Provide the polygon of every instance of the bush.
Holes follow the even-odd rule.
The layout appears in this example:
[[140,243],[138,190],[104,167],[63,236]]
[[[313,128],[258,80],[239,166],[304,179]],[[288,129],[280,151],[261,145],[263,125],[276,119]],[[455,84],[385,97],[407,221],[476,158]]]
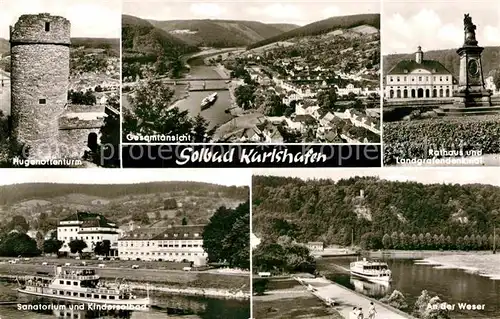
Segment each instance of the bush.
[[257,295],[264,295],[264,293],[267,289],[268,288],[269,280],[266,278],[260,278],[254,280],[252,285],[254,294]]
[[436,150],[443,149],[447,151],[455,150],[460,151],[464,154],[468,151],[482,151],[482,154],[495,154],[500,153],[500,116],[465,116],[457,118],[453,117],[435,118],[414,121],[402,122],[394,122],[384,123],[384,164],[388,165],[396,163],[396,158],[407,159],[427,159],[435,157],[429,154],[430,149]]

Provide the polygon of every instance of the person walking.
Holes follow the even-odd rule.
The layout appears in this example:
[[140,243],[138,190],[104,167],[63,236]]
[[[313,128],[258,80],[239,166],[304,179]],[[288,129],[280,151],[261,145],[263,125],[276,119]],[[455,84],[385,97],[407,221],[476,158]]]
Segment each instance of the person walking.
[[353,307],[352,311],[350,311],[349,315],[349,319],[358,319],[358,316],[357,307]]
[[373,302],[371,302],[370,305],[369,311],[368,315],[369,314],[368,318],[371,319],[375,319],[375,316],[377,312],[376,310]]
[[360,307],[358,311],[358,319],[364,319],[364,316],[362,308]]

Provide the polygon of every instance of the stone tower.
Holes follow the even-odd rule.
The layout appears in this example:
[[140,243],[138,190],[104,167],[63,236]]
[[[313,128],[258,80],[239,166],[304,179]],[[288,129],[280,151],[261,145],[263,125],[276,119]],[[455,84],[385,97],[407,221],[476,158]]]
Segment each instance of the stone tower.
[[415,59],[417,63],[421,64],[423,61],[423,53],[421,49],[421,46],[418,46],[417,50],[416,54],[415,52],[416,57]]
[[22,15],[10,30],[11,56],[11,85],[12,129],[13,136],[19,143],[29,147],[29,158],[34,159],[59,158],[58,144],[59,126],[59,119],[66,107],[69,82],[70,34],[70,22],[65,18],[44,13],[36,15]]

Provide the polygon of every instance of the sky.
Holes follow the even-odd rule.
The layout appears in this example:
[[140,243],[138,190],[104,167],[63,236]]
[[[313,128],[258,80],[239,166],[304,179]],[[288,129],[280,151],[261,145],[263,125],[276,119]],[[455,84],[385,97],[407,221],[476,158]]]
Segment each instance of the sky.
[[23,183],[70,183],[93,184],[114,184],[137,183],[161,181],[190,181],[211,183],[228,186],[250,186],[251,182],[251,171],[247,169],[233,169],[228,169],[8,169],[0,171],[0,185],[16,184]]
[[393,2],[385,0],[382,6],[382,54],[407,53],[412,53],[417,50],[417,46],[421,46],[423,51],[457,48],[463,44],[464,36],[464,29],[463,22],[464,14],[469,13],[473,23],[477,26],[476,37],[480,46],[500,46],[500,0],[459,0],[455,1],[447,0],[436,1],[422,0],[418,1],[414,0]]
[[495,185],[500,187],[500,174],[498,174],[498,168],[482,167],[450,167],[446,168],[442,167],[417,168],[413,167],[386,167],[380,168],[362,169],[354,168],[315,169],[296,169],[292,170],[276,169],[257,169],[253,170],[253,175],[272,175],[279,176],[296,177],[304,179],[311,179],[328,178],[334,180],[344,179],[356,176],[378,176],[382,179],[397,181],[407,181],[420,182],[426,184],[440,183],[465,184],[470,184],[474,183]]
[[124,13],[145,19],[162,20],[207,19],[248,20],[266,23],[288,23],[300,25],[304,25],[334,16],[347,15],[363,13],[380,13],[380,2],[368,0],[357,1],[355,5],[351,4],[349,0],[337,1],[286,1],[254,1],[250,0],[222,1],[185,1],[137,0],[133,1],[124,0],[123,9]]
[[71,22],[71,37],[119,38],[121,33],[121,20],[122,0],[13,0],[0,0],[0,38],[9,39],[9,26],[14,25],[20,15],[25,14],[49,13],[53,15],[59,15],[64,17]]

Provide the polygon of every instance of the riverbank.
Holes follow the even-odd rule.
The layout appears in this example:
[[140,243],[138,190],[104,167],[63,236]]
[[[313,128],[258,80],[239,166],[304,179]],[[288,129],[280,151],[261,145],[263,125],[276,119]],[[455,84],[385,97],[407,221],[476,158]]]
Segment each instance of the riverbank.
[[296,280],[303,285],[308,287],[308,290],[315,296],[326,303],[334,302],[334,309],[340,313],[344,319],[350,319],[350,313],[354,307],[361,307],[366,315],[372,301],[376,305],[377,317],[381,318],[402,319],[414,319],[414,317],[379,301],[366,296],[344,287],[323,277],[313,278],[301,278],[295,277]]
[[185,84],[178,84],[174,86],[174,91],[175,91],[173,99],[171,105],[168,107],[171,108],[178,107],[178,104],[189,97],[189,93],[190,83],[188,82]]
[[205,297],[221,299],[225,299],[246,300],[250,299],[250,294],[248,291],[246,292],[240,289],[232,289],[200,288],[193,287],[179,288],[168,287],[168,286],[153,284],[155,285],[136,283],[129,283],[130,287],[133,289],[145,291],[156,291],[174,295],[190,296]]
[[436,256],[464,255],[487,255],[492,253],[489,251],[468,251],[470,252],[452,250],[448,251],[432,250],[379,250],[377,251],[362,251],[361,254],[370,258],[380,258],[378,259],[387,258],[410,259],[421,259]]
[[492,254],[491,252],[488,254],[481,254],[465,253],[450,255],[432,256],[416,262],[418,264],[434,266],[434,267],[442,269],[461,269],[468,273],[474,274],[489,278],[493,280],[500,280],[500,254]]
[[[230,98],[230,104],[227,108],[232,116],[238,116],[240,115],[245,111],[237,105],[236,100],[235,91],[238,86],[240,86],[234,81],[239,81],[236,79],[228,83],[228,86]],[[221,64],[217,64],[217,66],[213,68],[219,75],[222,78],[230,78],[230,71],[227,69]]]

